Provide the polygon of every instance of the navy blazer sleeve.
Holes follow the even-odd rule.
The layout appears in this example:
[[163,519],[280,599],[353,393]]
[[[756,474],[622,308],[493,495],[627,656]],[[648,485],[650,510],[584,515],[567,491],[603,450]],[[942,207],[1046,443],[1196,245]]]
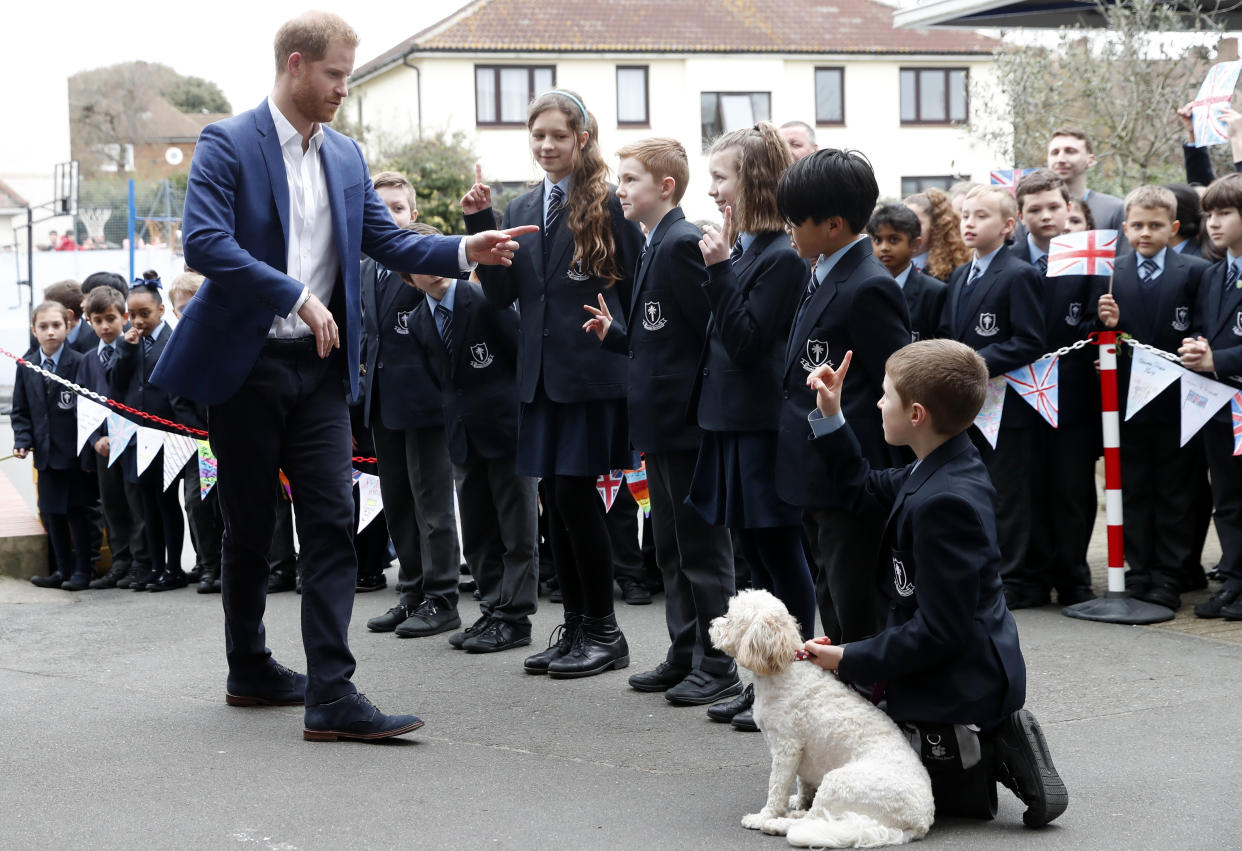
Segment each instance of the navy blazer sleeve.
[[10,416],[11,424],[14,434],[14,449],[34,449],[34,438],[33,423],[30,402],[22,373],[26,371],[23,367],[18,366],[19,374],[15,377]]
[[806,266],[793,251],[781,251],[767,268],[758,271],[754,285],[744,292],[735,274],[730,259],[707,267],[707,281],[704,288],[712,307],[713,319],[723,346],[737,366],[748,366],[767,356],[772,346],[785,337],[798,303],[798,294],[805,283]]
[[826,461],[832,487],[837,491],[842,503],[857,512],[868,510],[880,512],[883,517],[890,512],[901,488],[910,472],[910,467],[873,470],[864,455],[856,435],[848,423],[832,432],[813,439],[812,443]]

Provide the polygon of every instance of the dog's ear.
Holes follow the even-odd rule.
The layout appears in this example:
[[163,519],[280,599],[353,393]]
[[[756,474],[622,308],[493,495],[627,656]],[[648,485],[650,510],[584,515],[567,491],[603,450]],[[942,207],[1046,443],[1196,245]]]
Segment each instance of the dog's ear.
[[796,620],[781,606],[770,606],[756,613],[739,641],[735,657],[738,663],[762,677],[781,672],[792,663],[798,650],[802,649],[803,644]]

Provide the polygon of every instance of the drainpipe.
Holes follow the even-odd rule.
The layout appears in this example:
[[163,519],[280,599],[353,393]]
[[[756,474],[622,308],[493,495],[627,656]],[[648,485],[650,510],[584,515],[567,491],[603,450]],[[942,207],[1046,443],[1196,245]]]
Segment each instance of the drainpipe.
[[415,71],[417,78],[416,84],[417,104],[417,120],[418,138],[422,140],[423,130],[422,109],[421,86],[421,70],[418,66],[410,64],[409,59],[409,54],[402,56],[402,64]]

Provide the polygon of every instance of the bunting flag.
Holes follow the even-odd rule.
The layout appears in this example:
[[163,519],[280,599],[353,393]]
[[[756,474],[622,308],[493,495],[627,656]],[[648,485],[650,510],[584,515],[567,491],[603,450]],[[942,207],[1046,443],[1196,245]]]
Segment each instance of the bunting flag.
[[112,466],[122,454],[136,433],[138,428],[137,424],[115,412],[111,410],[107,416],[107,425],[109,436],[109,454],[108,467]]
[[1047,276],[1083,275],[1098,276],[1112,275],[1119,233],[1115,230],[1094,230],[1066,234],[1052,238],[1050,244]]
[[621,470],[614,470],[598,477],[596,488],[604,504],[606,513],[610,510],[620,487],[624,483],[625,479]]
[[1058,387],[1059,371],[1059,358],[1055,355],[1048,355],[1028,366],[1006,373],[1005,377],[1009,383],[1053,428],[1057,428],[1059,415],[1058,407],[1059,397]]
[[200,499],[205,500],[208,494],[216,484],[218,472],[217,460],[208,440],[197,440],[198,463],[200,484]]
[[1229,142],[1228,131],[1221,113],[1230,108],[1234,91],[1242,66],[1242,61],[1230,61],[1216,64],[1209,71],[1192,104],[1192,121],[1195,139],[1192,146],[1203,147]]
[[1233,455],[1236,456],[1242,455],[1242,392],[1234,395],[1231,400],[1231,409],[1234,446]]
[[650,495],[644,459],[638,469],[624,471],[625,479],[631,493],[646,517],[650,517]]
[[1219,410],[1235,396],[1237,391],[1233,388],[1194,372],[1184,369],[1181,375],[1181,436],[1180,445],[1185,446],[1189,441],[1212,417]]
[[1134,347],[1133,358],[1127,395],[1126,412],[1125,420],[1129,420],[1150,401],[1155,398],[1178,379],[1184,368],[1147,350]]
[[82,395],[77,401],[76,409],[77,427],[77,450],[80,454],[91,434],[95,432],[108,418],[108,408]]
[[1002,415],[1007,382],[1006,377],[1002,375],[990,379],[988,383],[987,394],[983,405],[975,419],[974,424],[981,432],[992,448],[996,447]]
[[163,440],[163,489],[166,491],[196,451],[196,441],[187,435],[171,432],[162,432]]
[[989,181],[991,185],[1002,187],[1009,191],[1011,195],[1016,195],[1017,185],[1023,177],[1037,170],[1033,168],[1022,168],[1020,169],[1004,169],[991,171]]
[[355,472],[359,494],[359,518],[356,532],[360,532],[378,516],[383,508],[378,475]]
[[163,431],[143,426],[138,426],[136,441],[136,474],[141,476],[160,451],[163,444]]
[[285,498],[288,501],[292,502],[291,484],[283,470],[278,470],[278,474],[279,482],[283,489]]

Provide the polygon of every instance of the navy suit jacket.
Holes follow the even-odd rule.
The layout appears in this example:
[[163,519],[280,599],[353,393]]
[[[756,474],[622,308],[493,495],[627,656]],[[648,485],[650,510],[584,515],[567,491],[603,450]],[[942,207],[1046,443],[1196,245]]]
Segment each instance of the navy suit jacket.
[[908,311],[912,341],[916,341],[933,338],[937,336],[941,316],[948,291],[947,284],[917,269],[912,268],[902,289]]
[[[362,262],[361,279],[363,315],[363,351],[359,383],[362,400],[362,426],[369,427],[375,417],[383,427],[393,430],[436,427],[444,424],[441,389],[425,350],[412,342],[410,320],[418,311],[427,312],[426,300],[422,292],[405,282],[398,273],[388,272],[380,281],[379,268],[374,260],[368,258]],[[375,404],[378,390],[378,409]]]
[[784,353],[794,316],[809,279],[809,267],[792,249],[789,237],[781,230],[758,235],[735,265],[729,260],[709,266],[705,290],[713,311],[707,337],[691,395],[689,411],[700,427],[713,431],[777,431],[779,427]]
[[519,400],[516,380],[519,316],[513,309],[497,307],[489,301],[478,284],[459,280],[456,285],[452,315],[452,353],[446,351],[434,319],[422,294],[423,308],[411,316],[412,344],[423,350],[438,379],[450,458],[456,464],[466,464],[473,451],[488,461],[515,456]]
[[[62,385],[47,379],[30,369],[19,367],[15,377],[10,418],[14,436],[14,447],[32,449],[34,467],[38,470],[76,470],[83,469],[76,450],[77,427],[76,422],[76,394]],[[82,355],[68,345],[62,345],[55,373],[75,382]],[[39,348],[26,355],[28,361],[41,365],[42,354]]]
[[870,239],[859,239],[840,259],[797,314],[784,352],[782,400],[776,460],[776,491],[783,501],[804,508],[842,508],[848,505],[830,485],[823,459],[808,440],[807,412],[815,406],[816,394],[805,383],[810,371],[826,362],[838,367],[847,351],[855,353],[843,392],[845,416],[849,419],[861,444],[864,456],[874,465],[886,467],[904,460],[884,440],[880,411],[876,404],[882,394],[887,357],[912,340],[905,300],[890,272],[874,258]]
[[[639,226],[625,220],[614,192],[608,196],[618,274],[622,277],[607,289],[598,278],[577,281],[569,277],[574,247],[567,208],[561,215],[553,233],[545,235],[551,240],[546,266],[543,248],[543,188],[542,184],[509,203],[504,212],[503,228],[537,224],[541,231],[517,237],[520,247],[510,267],[492,266],[477,269],[484,292],[497,307],[506,308],[518,301],[520,310],[520,324],[517,378],[521,402],[532,403],[541,380],[544,392],[552,402],[571,403],[626,397],[626,362],[601,349],[595,337],[582,331],[585,314],[583,304],[597,304],[597,293],[603,294],[613,316],[623,315],[629,302],[633,273],[644,241]],[[494,214],[490,208],[466,217],[467,231],[474,233],[494,227]]]
[[[1044,321],[1041,300],[1044,280],[1035,267],[1013,255],[1010,247],[1002,247],[993,258],[982,278],[965,294],[963,289],[972,264],[966,263],[954,270],[948,284],[948,291],[937,336],[957,340],[975,348],[987,364],[990,376],[995,377],[1032,363],[1043,354]],[[1031,427],[1042,420],[1036,411],[1010,387],[1005,398],[1001,428]]]
[[1023,706],[1027,675],[1015,623],[1007,609],[999,569],[1000,557],[993,510],[995,491],[986,468],[965,432],[941,445],[916,466],[872,471],[849,425],[811,442],[829,463],[834,489],[849,499],[853,508],[883,511],[887,516],[875,574],[887,611],[886,627],[874,636],[845,645],[839,671],[842,677],[858,683],[885,683],[889,715],[899,721],[992,725]]
[[[1165,268],[1151,289],[1142,288],[1137,271],[1139,256],[1133,253],[1117,260],[1113,277],[1113,295],[1119,307],[1119,322],[1115,330],[1129,334],[1138,340],[1168,352],[1176,352],[1194,324],[1194,308],[1201,279],[1209,264],[1198,257],[1181,255],[1169,249],[1165,253]],[[1119,346],[1118,371],[1117,377],[1123,423],[1176,425],[1180,423],[1180,384],[1175,382],[1128,420],[1124,420],[1133,348]]]
[[[184,249],[187,264],[207,277],[185,310],[152,380],[171,393],[215,405],[234,394],[251,371],[276,316],[287,317],[303,292],[303,284],[286,274],[290,203],[284,160],[267,101],[255,108],[202,129],[191,167],[184,214]],[[460,273],[458,258],[459,238],[425,236],[397,227],[372,185],[364,156],[357,143],[326,126],[320,153],[332,217],[332,232],[341,272],[329,303],[338,324],[351,397],[357,397],[361,324],[359,266],[362,251],[392,269],[453,277]]]
[[[1192,333],[1186,336],[1202,335],[1208,340],[1212,353],[1214,368],[1213,378],[1242,389],[1242,289],[1235,286],[1225,287],[1228,259],[1217,262],[1203,272],[1192,318]],[[1226,404],[1214,415],[1213,420],[1219,422],[1231,422],[1231,404]]]
[[630,357],[628,375],[629,432],[631,444],[638,450],[658,453],[695,450],[700,442],[700,430],[686,421],[686,413],[700,357],[705,344],[711,308],[703,289],[708,277],[698,244],[702,233],[686,219],[681,208],[674,208],[658,224],[637,269],[631,298],[624,315],[616,316],[603,343],[604,348]]

